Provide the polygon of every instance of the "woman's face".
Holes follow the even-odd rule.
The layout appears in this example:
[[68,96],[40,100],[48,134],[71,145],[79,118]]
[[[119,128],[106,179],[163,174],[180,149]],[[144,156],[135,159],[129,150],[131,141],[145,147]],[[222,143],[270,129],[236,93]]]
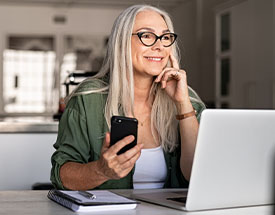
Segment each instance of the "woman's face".
[[[131,45],[131,49],[133,68],[135,75],[150,76],[155,76],[159,75],[166,66],[171,52],[171,47],[164,47],[159,39],[153,46],[147,47],[142,43],[137,35],[132,35]],[[142,11],[137,14],[134,25],[132,33],[147,32],[152,32],[159,36],[165,33],[170,32],[164,20],[161,15],[156,12],[152,11]]]

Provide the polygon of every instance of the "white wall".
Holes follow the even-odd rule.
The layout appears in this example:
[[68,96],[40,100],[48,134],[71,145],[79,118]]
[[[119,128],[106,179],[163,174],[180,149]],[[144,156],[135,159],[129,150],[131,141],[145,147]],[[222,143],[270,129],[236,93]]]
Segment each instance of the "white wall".
[[[42,33],[55,34],[59,33],[64,34],[84,34],[107,35],[109,34],[114,20],[117,16],[122,10],[121,8],[111,8],[113,9],[105,8],[68,8],[54,7],[20,6],[0,6],[0,30],[1,34],[6,33]],[[63,25],[54,23],[52,18],[56,15],[63,15],[67,17],[67,22]]]

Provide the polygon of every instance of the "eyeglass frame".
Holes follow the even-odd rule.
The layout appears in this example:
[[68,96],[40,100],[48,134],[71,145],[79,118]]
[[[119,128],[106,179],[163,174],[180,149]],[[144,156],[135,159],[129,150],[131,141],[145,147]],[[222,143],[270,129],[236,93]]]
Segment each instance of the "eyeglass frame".
[[[177,38],[177,34],[169,32],[163,34],[159,36],[152,32],[138,32],[136,33],[132,33],[132,35],[137,35],[139,39],[142,43],[144,45],[148,47],[150,47],[154,45],[157,41],[159,39],[164,47],[170,47],[175,42]],[[144,33],[149,33],[155,35],[155,41],[150,45],[148,45],[144,44],[144,43],[141,38]],[[163,45],[162,40],[160,39],[164,38],[162,37],[168,34],[172,34],[173,35],[175,39],[174,40],[171,44],[167,46]]]

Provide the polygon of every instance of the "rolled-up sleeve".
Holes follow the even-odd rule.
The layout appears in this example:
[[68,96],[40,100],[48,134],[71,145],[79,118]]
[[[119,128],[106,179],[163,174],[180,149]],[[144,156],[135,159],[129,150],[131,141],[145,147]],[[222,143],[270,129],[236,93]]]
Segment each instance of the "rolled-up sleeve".
[[195,102],[197,103],[193,102],[195,103],[192,102],[192,105],[193,107],[196,111],[197,112],[196,117],[199,123],[200,121],[201,115],[204,109],[205,110],[206,109],[205,105],[203,103]]
[[60,121],[57,140],[53,147],[57,150],[53,154],[51,158],[52,165],[51,174],[51,181],[55,188],[60,189],[66,189],[63,185],[60,176],[60,169],[63,164],[70,161],[74,162],[83,163],[87,163],[91,158],[89,138],[88,136],[86,119],[84,106],[82,104],[81,97],[74,97],[69,103]]
[[196,117],[198,121],[199,123],[200,121],[201,115],[204,109],[205,111],[206,107],[205,105],[194,90],[190,88],[189,89],[189,95],[191,99],[191,102],[193,107],[196,111]]

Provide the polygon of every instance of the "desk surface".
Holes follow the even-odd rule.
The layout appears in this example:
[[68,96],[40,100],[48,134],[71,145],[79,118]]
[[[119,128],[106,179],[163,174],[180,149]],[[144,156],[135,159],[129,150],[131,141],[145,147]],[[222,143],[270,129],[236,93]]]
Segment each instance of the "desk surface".
[[[65,215],[78,214],[68,209],[63,207],[48,199],[47,196],[48,191],[28,191],[0,191],[0,215],[18,215],[16,214],[24,215],[53,215]],[[186,212],[182,211],[151,204],[145,202],[141,202],[135,210],[100,212],[93,213],[99,215],[107,214],[110,215],[179,215],[183,215],[187,214],[192,215],[246,215],[272,215],[274,211],[272,206],[268,206],[248,207],[231,209],[221,210],[215,210],[199,212]],[[116,193],[129,197],[134,192],[138,192],[138,190],[115,190]]]

